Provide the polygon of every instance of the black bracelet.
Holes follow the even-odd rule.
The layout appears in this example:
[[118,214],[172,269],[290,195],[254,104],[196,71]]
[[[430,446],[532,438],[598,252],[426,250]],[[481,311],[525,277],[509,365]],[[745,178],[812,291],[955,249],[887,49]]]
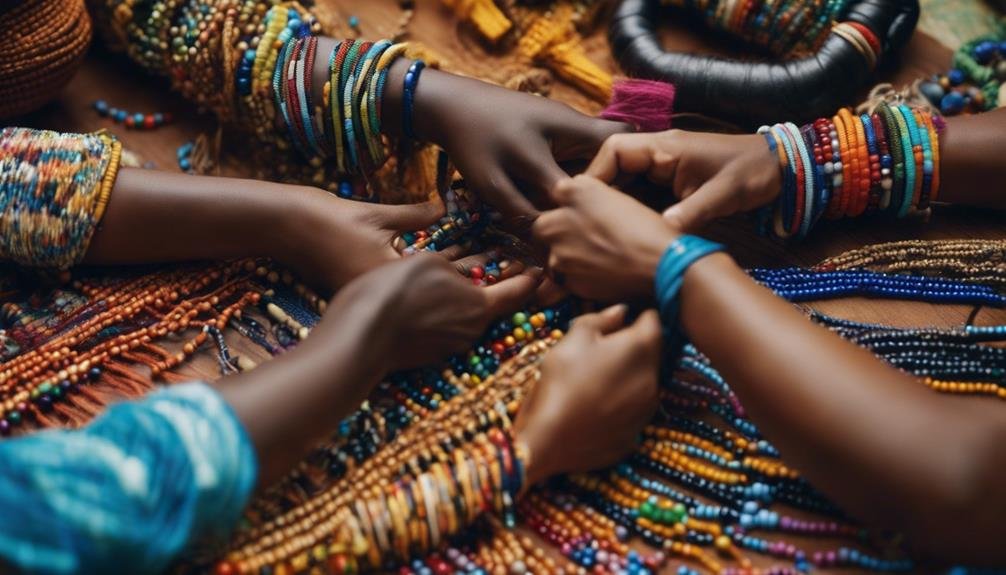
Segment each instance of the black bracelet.
[[[668,52],[661,45],[656,33],[660,0],[623,0],[612,19],[608,38],[615,58],[630,76],[671,82],[677,86],[676,111],[696,112],[733,121],[744,126],[780,121],[801,122],[832,113],[840,106],[851,103],[873,74],[869,62],[853,43],[835,33],[829,35],[815,55],[783,62],[745,62],[718,57]],[[864,0],[851,3],[843,20],[861,24],[873,31],[882,46],[879,65],[909,41],[919,17],[919,0]]]

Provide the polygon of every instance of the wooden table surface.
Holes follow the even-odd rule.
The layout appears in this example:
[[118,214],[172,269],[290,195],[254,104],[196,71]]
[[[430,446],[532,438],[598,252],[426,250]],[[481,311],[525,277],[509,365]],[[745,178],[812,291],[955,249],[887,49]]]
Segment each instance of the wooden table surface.
[[[66,131],[90,131],[105,127],[123,140],[125,147],[163,170],[177,170],[176,147],[202,133],[213,134],[217,125],[212,115],[198,113],[194,107],[171,92],[163,79],[151,77],[123,57],[95,46],[77,76],[54,103],[17,124]],[[810,265],[825,257],[870,243],[904,239],[1003,238],[1001,215],[984,211],[937,207],[930,222],[877,220],[821,224],[810,239],[800,244],[785,244],[756,235],[746,219],[719,223],[710,235],[729,243],[731,252],[746,266]],[[503,83],[511,75],[524,68],[505,50],[490,49],[465,26],[459,26],[451,13],[436,0],[416,0],[416,13],[409,27],[409,39],[421,41],[443,58],[444,69]],[[902,325],[958,325],[964,322],[972,308],[852,298],[818,304],[820,310],[843,317]],[[318,12],[334,36],[351,34],[347,21],[350,15],[358,16],[364,37],[376,38],[390,36],[402,16],[396,0],[319,0]],[[877,81],[892,81],[899,86],[948,68],[951,51],[918,31],[904,52],[899,66],[877,76]],[[105,99],[112,105],[143,112],[170,111],[175,115],[176,123],[152,132],[129,131],[95,114],[90,106],[95,99]],[[719,51],[694,33],[679,27],[664,30],[666,45],[674,50]],[[557,81],[550,95],[591,114],[602,107],[570,86]],[[593,61],[616,73],[602,29],[583,41]],[[216,363],[207,352],[184,368],[194,377],[217,378]],[[224,167],[227,174],[246,174],[252,172],[237,159],[228,157]],[[1006,313],[983,310],[978,323],[1006,322]],[[233,350],[261,359],[261,352],[243,345],[234,337]]]

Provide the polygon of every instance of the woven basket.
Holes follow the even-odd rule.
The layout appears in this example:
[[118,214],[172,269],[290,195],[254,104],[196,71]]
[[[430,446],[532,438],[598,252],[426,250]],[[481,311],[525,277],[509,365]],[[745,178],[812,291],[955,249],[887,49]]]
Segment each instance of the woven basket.
[[0,10],[0,120],[27,113],[40,107],[55,98],[72,77],[87,49],[91,38],[91,23],[82,0],[21,0]]

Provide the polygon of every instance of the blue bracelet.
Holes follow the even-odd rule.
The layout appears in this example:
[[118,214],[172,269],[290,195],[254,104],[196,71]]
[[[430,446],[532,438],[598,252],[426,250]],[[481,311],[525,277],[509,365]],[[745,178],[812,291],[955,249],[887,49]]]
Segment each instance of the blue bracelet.
[[664,328],[665,340],[674,359],[681,350],[681,342],[677,325],[679,302],[677,295],[683,282],[684,273],[696,261],[715,252],[722,251],[724,246],[696,236],[682,235],[669,246],[662,256],[658,264],[655,277],[655,293],[662,324]]
[[411,65],[405,75],[403,93],[403,132],[407,138],[414,139],[413,119],[415,91],[422,71],[425,67],[424,61],[420,60],[415,60]]
[[793,122],[787,122],[784,126],[792,138],[795,144],[796,151],[804,168],[804,180],[805,190],[803,218],[801,222],[798,234],[798,238],[805,238],[809,231],[813,218],[815,194],[816,195],[814,175],[812,168],[813,164],[800,130]]

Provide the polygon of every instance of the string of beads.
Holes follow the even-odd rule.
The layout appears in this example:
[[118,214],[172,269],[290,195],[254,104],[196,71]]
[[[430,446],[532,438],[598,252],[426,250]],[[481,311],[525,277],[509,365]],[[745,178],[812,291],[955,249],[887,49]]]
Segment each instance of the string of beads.
[[[784,1],[776,2],[764,0],[741,2],[710,0],[663,0],[663,4],[690,10],[701,14],[709,28],[725,32],[746,42],[763,47],[777,55],[813,52],[818,48],[835,23],[843,14],[848,4],[848,0],[818,0],[807,2]],[[879,42],[876,42],[875,54],[879,55]],[[862,34],[858,29],[855,34]]]

